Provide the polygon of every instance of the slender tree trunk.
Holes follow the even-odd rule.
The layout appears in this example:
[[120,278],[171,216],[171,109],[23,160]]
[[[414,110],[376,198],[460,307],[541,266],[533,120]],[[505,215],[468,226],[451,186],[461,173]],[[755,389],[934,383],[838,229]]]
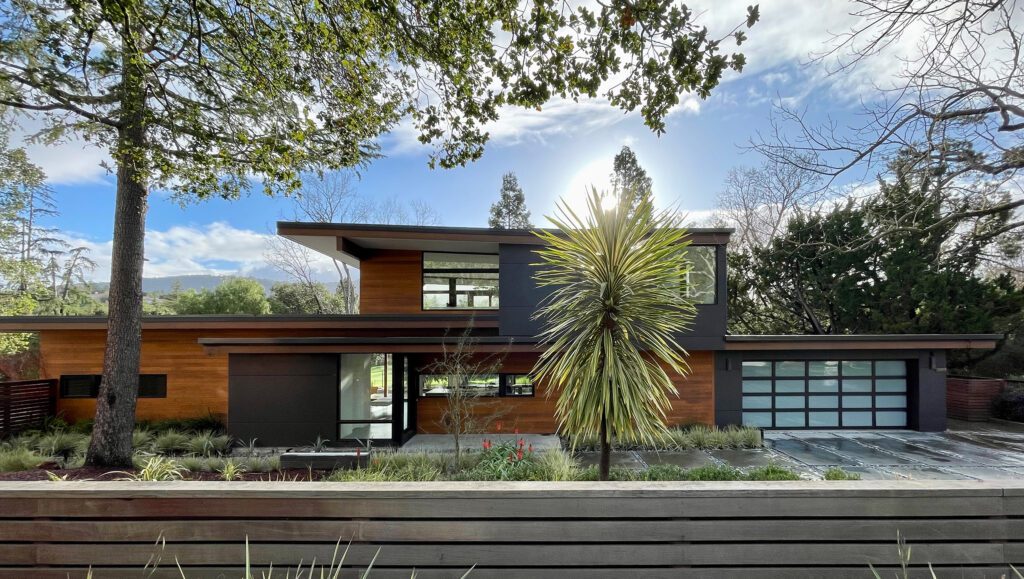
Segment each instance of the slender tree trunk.
[[599,435],[600,439],[599,480],[604,481],[609,480],[610,472],[610,457],[611,447],[608,433],[606,416],[602,416]]
[[132,432],[134,427],[139,375],[141,342],[142,288],[145,223],[147,196],[145,157],[145,92],[140,56],[124,49],[123,64],[122,126],[118,133],[117,187],[110,281],[108,323],[102,382],[97,401],[94,428],[86,459],[86,465],[132,467]]

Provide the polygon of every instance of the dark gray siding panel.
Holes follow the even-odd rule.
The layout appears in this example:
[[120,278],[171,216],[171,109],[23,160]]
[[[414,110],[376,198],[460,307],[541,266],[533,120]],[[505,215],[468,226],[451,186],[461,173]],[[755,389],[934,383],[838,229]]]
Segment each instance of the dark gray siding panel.
[[[537,306],[549,295],[550,290],[538,287],[534,279],[538,258],[535,252],[541,246],[501,245],[499,257],[500,292],[499,333],[503,336],[537,336],[542,325],[532,318]],[[725,246],[717,246],[717,260],[718,274],[717,303],[698,306],[698,312],[690,330],[678,336],[681,346],[691,349],[721,349],[724,343],[723,337],[726,331],[727,301],[727,290]]]
[[908,360],[908,427],[916,430],[927,431],[944,431],[946,427],[945,387],[945,351],[939,350],[823,350],[811,351],[733,351],[717,353],[715,371],[715,398],[716,422],[719,426],[740,424],[742,419],[741,364],[743,360],[823,360],[827,359],[862,360]]
[[234,437],[246,441],[256,438],[261,445],[278,446],[308,445],[320,437],[330,440],[335,438],[337,428],[338,358],[337,354],[231,354],[229,360],[229,389],[228,430]]

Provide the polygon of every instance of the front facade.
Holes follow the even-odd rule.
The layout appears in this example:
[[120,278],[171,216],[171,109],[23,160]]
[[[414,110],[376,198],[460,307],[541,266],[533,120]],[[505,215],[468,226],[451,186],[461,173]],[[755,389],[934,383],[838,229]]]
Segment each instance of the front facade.
[[[271,446],[300,446],[320,438],[340,445],[373,443],[399,445],[417,433],[442,433],[448,379],[439,363],[465,334],[479,358],[488,360],[487,372],[469,380],[485,399],[480,409],[496,416],[492,429],[538,433],[555,433],[554,398],[529,375],[541,350],[535,339],[540,327],[532,315],[546,293],[533,282],[538,239],[529,232],[463,228],[304,223],[279,223],[279,234],[360,269],[360,314],[348,316],[197,316],[148,318],[144,321],[138,416],[141,421],[213,415],[223,416],[235,438]],[[844,336],[727,336],[726,249],[730,231],[721,229],[691,229],[689,256],[694,265],[688,289],[699,311],[691,329],[677,338],[689,355],[690,375],[672,377],[678,389],[668,416],[669,424],[742,424],[775,429],[835,428],[907,428],[930,431],[945,430],[945,352],[953,348],[991,348],[997,335]],[[71,420],[92,418],[102,365],[105,320],[97,318],[35,318],[0,318],[0,331],[38,331],[43,377],[60,379],[58,410]]]

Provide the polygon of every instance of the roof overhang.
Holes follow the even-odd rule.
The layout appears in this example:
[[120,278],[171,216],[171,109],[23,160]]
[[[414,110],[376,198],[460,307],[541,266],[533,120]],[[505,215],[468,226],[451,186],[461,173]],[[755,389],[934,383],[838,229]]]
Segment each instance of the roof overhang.
[[[457,344],[461,338],[457,336],[447,336],[425,337],[284,337],[262,338],[201,338],[197,341],[209,353],[371,353],[385,352],[390,353],[441,353]],[[473,338],[467,349],[476,352],[537,352],[540,346],[530,341],[520,341],[515,338],[488,336]]]
[[[392,329],[433,328],[498,328],[498,319],[496,315],[435,313],[437,314],[383,314],[258,316],[236,315],[143,316],[142,326],[144,330],[217,330],[270,329]],[[51,330],[106,330],[107,318],[103,316],[9,316],[0,318],[0,332],[33,332]]]
[[[353,266],[377,249],[477,253],[497,253],[500,244],[539,245],[543,243],[531,229],[505,230],[471,227],[409,226],[336,223],[290,222],[281,221],[277,225],[278,234],[307,247]],[[689,228],[688,237],[692,243],[699,245],[726,245],[733,230],[726,228]]]
[[821,350],[826,349],[845,350],[883,349],[888,350],[947,349],[993,349],[1004,336],[1000,334],[885,334],[879,335],[860,334],[856,335],[727,335],[725,349],[738,351],[763,350]]

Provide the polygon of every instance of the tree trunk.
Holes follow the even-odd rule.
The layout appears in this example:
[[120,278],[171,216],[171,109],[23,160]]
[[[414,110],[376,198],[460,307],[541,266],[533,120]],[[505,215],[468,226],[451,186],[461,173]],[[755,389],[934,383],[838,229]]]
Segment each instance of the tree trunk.
[[608,434],[607,423],[606,417],[602,416],[599,435],[600,439],[599,481],[605,481],[609,480],[610,472],[610,457],[611,447]]
[[102,382],[97,400],[94,428],[86,458],[86,465],[97,466],[132,467],[132,432],[134,428],[140,364],[142,297],[145,221],[147,206],[147,173],[145,163],[145,91],[140,57],[125,50],[122,60],[124,65],[122,92],[123,127],[119,128],[117,154],[117,187],[112,252],[108,323]]

